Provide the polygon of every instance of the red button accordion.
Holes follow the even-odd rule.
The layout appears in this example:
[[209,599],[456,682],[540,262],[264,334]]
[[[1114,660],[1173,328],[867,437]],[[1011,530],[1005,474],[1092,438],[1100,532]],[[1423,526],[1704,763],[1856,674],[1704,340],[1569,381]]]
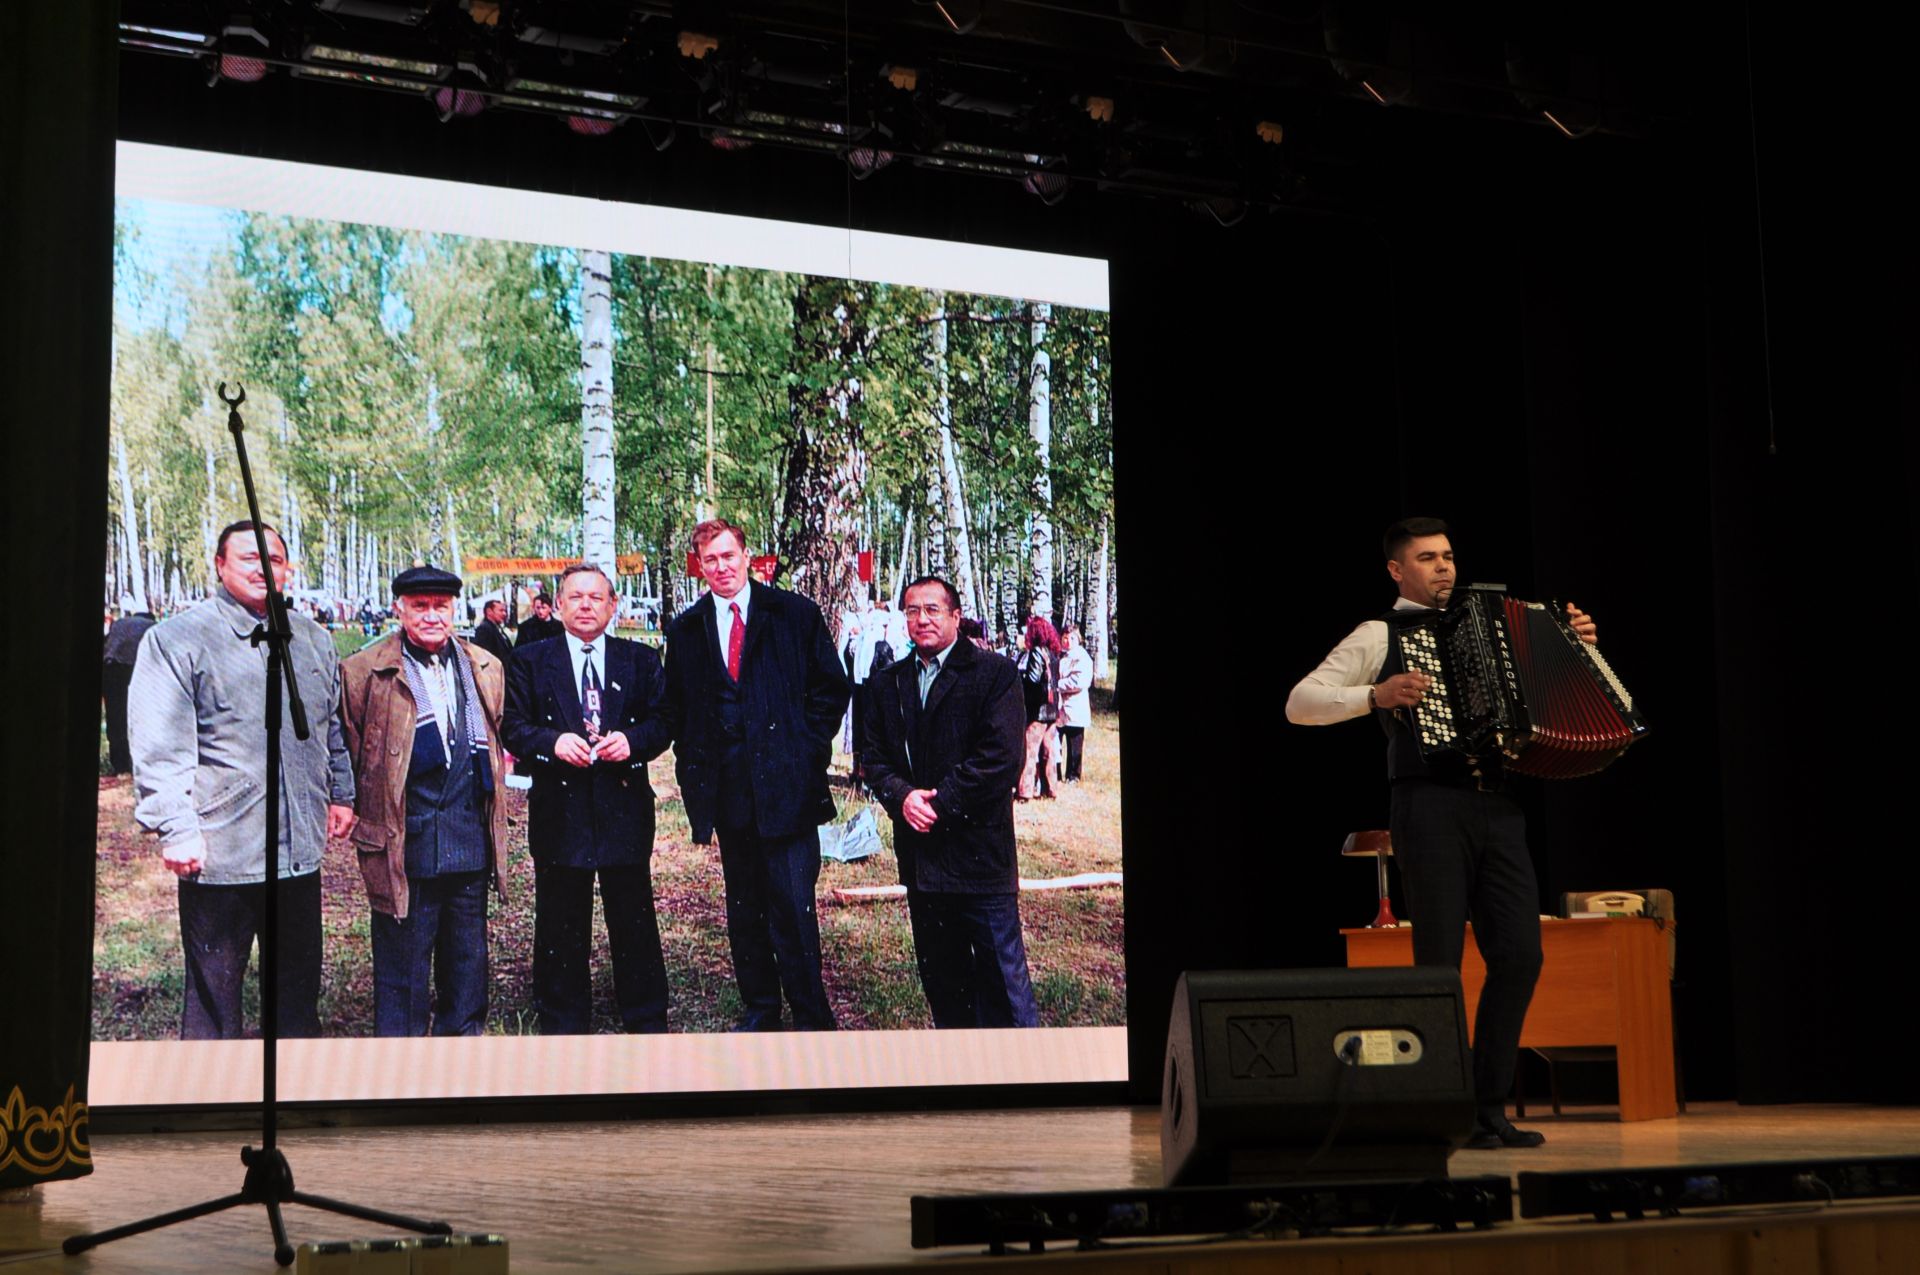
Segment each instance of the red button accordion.
[[1461,590],[1445,611],[1409,611],[1391,630],[1406,670],[1426,673],[1434,684],[1409,711],[1422,758],[1504,756],[1507,771],[1544,778],[1571,778],[1595,773],[1611,763],[1648,730],[1631,696],[1594,645],[1583,643],[1567,621],[1564,605],[1516,600],[1497,587],[1478,586]]

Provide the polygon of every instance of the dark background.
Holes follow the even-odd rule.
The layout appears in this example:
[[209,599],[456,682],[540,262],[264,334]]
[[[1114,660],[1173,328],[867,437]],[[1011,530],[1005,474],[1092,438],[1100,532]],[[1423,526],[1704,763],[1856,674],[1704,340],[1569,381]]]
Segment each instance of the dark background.
[[[1602,776],[1526,791],[1545,904],[1567,889],[1666,887],[1676,892],[1687,1095],[1764,1101],[1920,1099],[1920,1075],[1887,1046],[1909,1015],[1907,912],[1916,896],[1907,638],[1916,618],[1912,219],[1897,77],[1875,74],[1861,33],[1831,41],[1721,5],[1647,29],[1685,73],[1687,117],[1630,139],[1397,108],[1373,116],[1355,141],[1348,212],[1256,214],[1225,230],[1174,204],[1079,190],[1055,209],[1002,182],[897,167],[855,186],[831,160],[763,150],[732,156],[687,143],[656,155],[630,131],[577,139],[550,119],[491,114],[474,127],[441,127],[420,102],[285,80],[205,90],[196,71],[154,58],[122,58],[118,130],[125,139],[1109,257],[1112,265],[1130,1010],[1135,1098],[1156,1102],[1170,988],[1180,969],[1339,964],[1338,929],[1372,917],[1371,864],[1336,855],[1345,833],[1386,823],[1382,741],[1370,721],[1313,731],[1284,723],[1285,693],[1353,625],[1390,605],[1378,533],[1405,513],[1447,517],[1465,579],[1505,581],[1520,597],[1574,599],[1596,617],[1609,658],[1652,722],[1653,734]],[[6,576],[75,611],[92,608],[96,576],[47,577],[33,544],[12,539]],[[98,437],[81,447],[90,491],[105,478]],[[19,170],[4,174],[11,200],[35,196]],[[61,252],[105,254],[76,228]],[[14,482],[28,507],[57,497]]]

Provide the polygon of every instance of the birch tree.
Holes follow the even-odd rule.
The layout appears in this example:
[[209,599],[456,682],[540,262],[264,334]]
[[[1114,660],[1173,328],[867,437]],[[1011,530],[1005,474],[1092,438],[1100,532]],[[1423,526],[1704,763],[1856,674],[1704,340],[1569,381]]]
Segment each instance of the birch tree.
[[1093,584],[1093,598],[1090,617],[1090,637],[1096,678],[1103,680],[1110,678],[1111,670],[1109,655],[1109,607],[1108,584],[1110,555],[1111,515],[1103,515],[1100,525],[1100,539]]
[[860,405],[865,357],[874,335],[865,323],[863,295],[852,281],[809,276],[801,278],[793,300],[792,344],[787,375],[791,430],[785,466],[786,494],[776,551],[791,570],[791,586],[833,617],[857,609],[860,512],[866,478]]
[[581,252],[582,302],[580,377],[582,403],[581,426],[583,465],[582,488],[582,560],[600,567],[611,576],[615,568],[615,492],[611,257],[606,250],[589,250]]
[[1052,482],[1049,468],[1051,443],[1051,357],[1046,345],[1048,327],[1052,318],[1052,306],[1045,302],[1033,302],[1030,308],[1032,349],[1029,365],[1029,431],[1033,446],[1035,466],[1031,486],[1032,507],[1029,534],[1029,593],[1031,614],[1049,618],[1053,610],[1053,561]]
[[949,364],[949,321],[945,293],[938,293],[930,325],[930,360],[933,377],[937,453],[935,459],[937,482],[930,484],[929,497],[938,494],[931,519],[944,528],[941,571],[956,584],[965,608],[984,618],[988,612],[976,584],[969,522],[954,436]]
[[147,594],[134,495],[128,467],[125,440],[122,436],[116,440],[116,465],[120,496],[122,547],[129,590],[137,599],[145,599]]

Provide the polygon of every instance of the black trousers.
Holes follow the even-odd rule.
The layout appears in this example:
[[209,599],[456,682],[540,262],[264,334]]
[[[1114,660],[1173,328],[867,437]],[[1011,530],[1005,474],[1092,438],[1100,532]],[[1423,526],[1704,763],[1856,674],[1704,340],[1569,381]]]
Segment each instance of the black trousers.
[[386,1036],[477,1035],[484,1031],[488,1004],[487,893],[490,873],[478,871],[409,879],[409,915],[403,919],[375,911],[370,918],[374,987],[375,1035]]
[[1061,725],[1059,731],[1065,747],[1064,780],[1070,782],[1078,782],[1081,778],[1085,727]]
[[[249,958],[263,924],[266,890],[264,883],[214,885],[183,879],[178,882],[178,909],[186,968],[181,1039],[239,1039],[243,1037],[242,988]],[[320,873],[279,879],[277,890],[278,972],[276,1021],[282,1038],[319,1037],[317,1006],[320,978]]]
[[591,1034],[592,979],[590,965],[593,889],[597,872],[611,951],[616,1006],[625,1032],[656,1033],[666,1032],[669,992],[654,905],[649,864],[617,867],[584,868],[535,864],[534,998],[541,1032],[546,1035]]
[[108,739],[110,773],[124,774],[132,771],[128,736],[128,694],[134,666],[116,662],[104,662],[102,671],[106,730]]
[[1514,1080],[1521,1030],[1542,963],[1538,887],[1526,843],[1524,814],[1507,794],[1425,780],[1403,780],[1392,785],[1391,832],[1413,928],[1415,964],[1459,968],[1465,944],[1465,924],[1470,920],[1487,972],[1475,1019],[1472,1053],[1475,1100],[1484,1112],[1502,1111]]
[[744,1013],[740,1026],[744,1030],[778,1030],[783,991],[797,1030],[834,1030],[837,1024],[823,984],[815,889],[821,869],[817,828],[784,837],[761,837],[748,830],[717,828],[725,886],[730,947]]
[[1029,974],[1016,893],[978,895],[909,891],[908,901],[917,965],[936,1029],[1035,1027],[1039,1025]]

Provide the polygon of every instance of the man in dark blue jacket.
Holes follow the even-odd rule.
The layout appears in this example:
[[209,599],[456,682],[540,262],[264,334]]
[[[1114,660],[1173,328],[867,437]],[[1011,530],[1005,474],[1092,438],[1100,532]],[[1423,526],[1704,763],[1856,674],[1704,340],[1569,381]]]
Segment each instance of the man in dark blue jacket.
[[664,752],[673,735],[661,662],[651,647],[607,634],[615,608],[612,582],[598,567],[582,564],[569,567],[560,579],[558,608],[564,635],[516,650],[508,675],[502,732],[507,747],[530,774],[529,843],[535,867],[534,992],[542,1034],[584,1034],[591,1031],[590,951],[593,885],[598,876],[612,956],[617,1007],[625,1031],[662,1033],[667,1029],[668,989],[649,873],[656,817],[646,763]]
[[869,679],[862,760],[869,786],[894,818],[894,845],[908,898],[917,962],[936,1028],[1038,1026],[1018,908],[1019,881],[1012,798],[1024,763],[1025,709],[1019,675],[1011,661],[959,638],[959,598],[951,584],[936,577],[924,577],[907,586],[903,608],[915,654]]
[[834,739],[849,699],[849,685],[818,607],[802,596],[749,581],[744,532],[719,518],[695,527],[692,546],[710,591],[673,621],[667,633],[667,684],[673,717],[677,775],[695,843],[719,842],[725,884],[730,945],[744,1013],[737,1030],[778,1030],[783,992],[797,1030],[831,1030],[837,1025],[822,980],[815,888],[820,870],[818,826],[835,815],[826,780]]

